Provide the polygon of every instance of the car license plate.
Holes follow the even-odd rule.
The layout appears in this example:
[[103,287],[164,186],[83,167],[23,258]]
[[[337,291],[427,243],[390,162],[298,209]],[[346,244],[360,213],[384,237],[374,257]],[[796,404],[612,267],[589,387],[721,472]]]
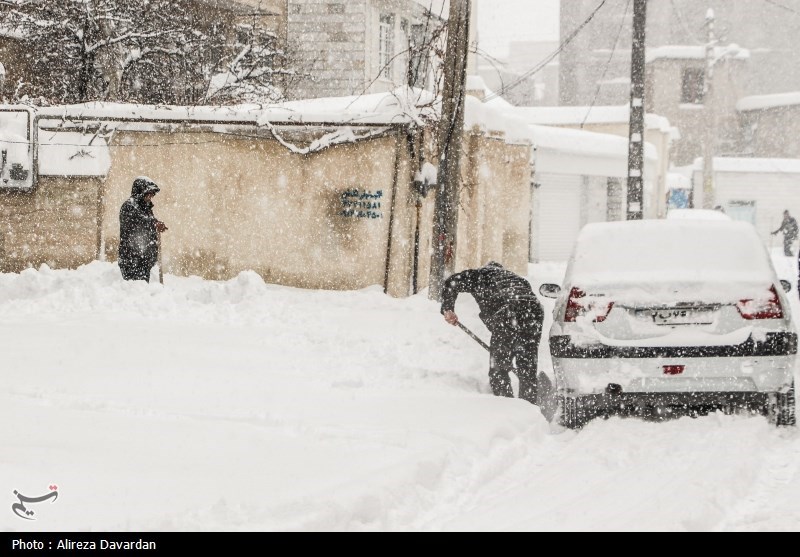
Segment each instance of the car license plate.
[[673,308],[638,310],[636,312],[637,318],[646,320],[656,325],[668,326],[691,325],[708,325],[714,323],[714,312],[712,308],[685,308],[677,307]]

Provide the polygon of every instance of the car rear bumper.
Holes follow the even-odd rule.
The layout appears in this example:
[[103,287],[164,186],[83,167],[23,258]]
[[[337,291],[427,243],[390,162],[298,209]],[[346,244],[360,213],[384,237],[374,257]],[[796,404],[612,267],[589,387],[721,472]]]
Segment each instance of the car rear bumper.
[[749,412],[755,414],[766,415],[770,406],[770,393],[719,392],[695,392],[691,393],[626,393],[615,395],[588,395],[580,397],[581,402],[579,419],[586,421],[599,417],[610,416],[635,417],[658,417],[681,416],[719,411],[738,412]]
[[681,394],[754,393],[779,392],[792,383],[797,358],[797,335],[793,333],[770,333],[764,342],[749,341],[737,346],[703,347],[617,347],[602,345],[581,346],[570,343],[568,337],[554,337],[551,346],[557,388],[563,395],[603,395],[611,385],[625,393],[656,394]]
[[628,358],[632,359],[645,358],[703,358],[726,357],[756,357],[785,356],[797,354],[798,346],[798,337],[796,333],[781,332],[777,333],[767,333],[763,342],[754,341],[752,337],[742,344],[736,345],[687,347],[683,346],[641,347],[612,346],[601,344],[582,345],[573,343],[570,336],[555,336],[550,338],[550,347],[553,358],[568,359],[605,359]]

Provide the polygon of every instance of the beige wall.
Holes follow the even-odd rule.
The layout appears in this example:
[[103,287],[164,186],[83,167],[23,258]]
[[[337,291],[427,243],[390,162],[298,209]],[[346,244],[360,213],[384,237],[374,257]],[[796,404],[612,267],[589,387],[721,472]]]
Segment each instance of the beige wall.
[[[254,269],[268,282],[307,288],[354,289],[384,283],[393,194],[403,203],[407,181],[393,193],[396,156],[408,158],[392,136],[333,148],[311,155],[294,154],[272,139],[232,139],[212,134],[170,134],[168,144],[158,146],[152,133],[117,133],[112,151],[112,170],[106,182],[104,233],[107,256],[113,260],[118,242],[118,210],[130,193],[132,179],[145,173],[163,188],[155,199],[155,214],[171,228],[163,237],[163,256],[165,271],[181,275],[194,274],[213,279],[227,279],[245,270]],[[346,198],[355,203],[379,203],[373,211],[379,218],[357,218],[344,215],[343,194],[357,189],[359,196]],[[396,282],[392,291],[397,295],[405,294]],[[407,218],[402,207],[397,209],[396,218]],[[396,247],[394,257],[402,258],[404,251]],[[359,199],[365,193],[375,195],[376,199]],[[401,174],[408,163],[401,160]],[[395,271],[404,267],[393,261]]]
[[464,182],[461,192],[461,209],[459,213],[458,243],[456,270],[483,266],[490,260],[500,261],[509,269],[523,276],[527,275],[530,235],[531,202],[530,193],[531,174],[530,159],[530,145],[508,145],[502,140],[472,133],[465,145],[467,154],[463,176]]
[[[196,275],[209,279],[228,279],[245,270],[255,270],[268,282],[303,288],[342,290],[380,285],[399,298],[413,293],[415,231],[419,233],[417,289],[428,286],[435,190],[417,206],[418,195],[411,189],[415,169],[404,129],[398,128],[386,136],[335,147],[310,155],[294,154],[271,138],[242,138],[208,132],[116,132],[111,145],[111,170],[107,178],[42,178],[30,193],[0,193],[0,271],[14,272],[46,263],[55,268],[74,268],[102,256],[115,262],[119,235],[119,208],[129,196],[132,182],[139,175],[149,176],[161,186],[153,212],[170,227],[163,236],[162,251],[165,272],[181,276]],[[481,266],[489,259],[499,260],[521,275],[527,272],[529,217],[530,145],[508,145],[501,139],[469,134],[462,172],[464,180],[456,265],[461,268]],[[377,218],[360,218],[342,214],[349,209],[368,210],[345,203],[380,203],[371,209]],[[374,199],[360,199],[362,193],[372,194]]]
[[29,267],[38,267],[45,263],[54,268],[76,268],[97,258],[98,244],[99,203],[102,184],[101,180],[92,178],[82,179],[52,178],[41,178],[38,187],[32,192],[11,192],[0,189],[0,270],[8,272],[18,272]]

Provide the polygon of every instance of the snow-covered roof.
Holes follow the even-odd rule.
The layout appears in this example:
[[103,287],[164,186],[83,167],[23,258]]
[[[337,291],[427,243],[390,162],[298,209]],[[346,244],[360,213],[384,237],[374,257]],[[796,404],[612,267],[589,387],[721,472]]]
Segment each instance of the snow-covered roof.
[[149,122],[154,121],[172,122],[193,121],[200,123],[209,122],[244,123],[254,123],[264,110],[264,105],[210,106],[199,106],[193,107],[181,106],[151,105],[124,103],[91,102],[81,104],[36,108],[38,116],[48,119],[81,120],[106,120],[123,119],[133,121]]
[[[800,174],[800,159],[755,158],[746,158],[716,157],[713,164],[715,172],[731,172],[764,174],[769,173],[792,174]],[[703,171],[703,158],[696,158],[693,167],[695,172]]]
[[742,112],[759,110],[796,105],[800,105],[800,92],[785,93],[765,95],[750,96],[740,99],[736,106],[737,110]]
[[[537,173],[591,176],[628,177],[628,139],[619,136],[571,129],[533,125],[529,127],[535,149],[534,156],[535,169]],[[657,149],[651,143],[645,143],[645,155],[646,177],[654,175],[658,161]]]
[[242,124],[287,123],[362,125],[375,124],[379,125],[411,123],[417,120],[428,111],[432,111],[433,97],[431,93],[418,89],[400,88],[392,92],[344,97],[321,98],[280,103],[272,105],[252,104],[225,106],[175,106],[96,102],[37,109],[41,117],[53,119],[90,120],[112,120],[117,119],[146,122],[181,122]]
[[311,99],[287,102],[265,107],[262,114],[258,119],[259,123],[280,121],[299,123],[313,123],[324,122],[344,124],[397,124],[421,122],[424,116],[433,116],[439,108],[439,104],[431,93],[425,90],[403,87],[390,92],[341,97],[334,97]]
[[105,139],[86,133],[43,130],[39,134],[39,176],[48,176],[102,177],[107,176],[111,166],[111,159],[108,146]]
[[482,77],[478,75],[468,75],[466,79],[466,89],[469,91],[477,90],[484,91],[488,91],[487,85]]
[[[608,124],[629,123],[630,108],[626,105],[621,106],[597,106],[591,107],[583,106],[543,107],[514,107],[511,111],[516,118],[523,119],[526,123],[534,125],[544,125],[563,126],[587,124]],[[671,134],[672,138],[676,139],[680,137],[677,129],[670,124],[669,120],[665,117],[653,114],[645,114],[645,125],[647,129],[656,130]]]
[[685,174],[676,172],[668,172],[666,176],[666,185],[667,189],[690,189],[692,186],[691,178]]
[[472,129],[476,128],[488,134],[497,133],[502,134],[505,140],[510,143],[531,143],[531,135],[529,127],[517,119],[515,119],[472,96],[467,96],[465,107],[465,129]]
[[[548,149],[571,154],[623,157],[627,160],[628,154],[628,140],[624,137],[608,134],[563,128],[533,125],[529,127],[532,132],[535,148],[540,149]],[[651,143],[645,143],[645,157],[650,160],[657,160],[658,156],[656,148]]]
[[[706,57],[706,48],[702,45],[697,46],[691,45],[668,45],[666,46],[648,48],[646,54],[646,62],[649,63],[659,59],[688,59],[701,60]],[[719,46],[714,48],[714,58],[719,60],[724,59],[729,59],[746,60],[750,58],[750,51],[735,44],[731,44],[726,46]]]

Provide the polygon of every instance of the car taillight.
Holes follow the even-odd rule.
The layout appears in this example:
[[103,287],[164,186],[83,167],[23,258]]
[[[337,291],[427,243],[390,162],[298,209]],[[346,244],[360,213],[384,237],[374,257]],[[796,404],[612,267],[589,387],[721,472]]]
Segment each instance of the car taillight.
[[606,320],[615,303],[604,300],[588,300],[585,292],[575,286],[571,291],[567,301],[567,305],[565,315],[565,322],[576,322],[578,317],[589,314],[595,323],[601,323]]
[[737,303],[737,308],[741,315],[746,320],[783,319],[784,315],[779,296],[775,286],[771,286],[770,291],[771,297],[767,300],[759,300],[745,299]]

